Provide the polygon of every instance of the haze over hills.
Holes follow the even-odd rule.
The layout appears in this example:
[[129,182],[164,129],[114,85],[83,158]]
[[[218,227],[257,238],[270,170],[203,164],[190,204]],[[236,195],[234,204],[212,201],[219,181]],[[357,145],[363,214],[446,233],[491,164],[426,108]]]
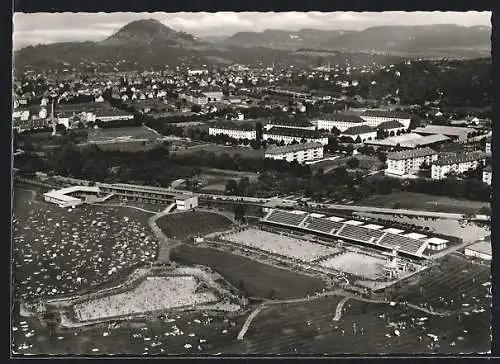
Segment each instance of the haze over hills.
[[346,31],[340,30],[328,31],[305,29],[295,32],[269,30],[261,32],[240,32],[227,39],[223,40],[220,44],[225,45],[236,45],[242,47],[267,47],[280,49],[301,48],[310,48],[330,50],[360,51],[371,52],[382,52],[391,51],[404,54],[420,54],[423,58],[427,54],[439,51],[446,54],[449,50],[451,56],[458,50],[469,50],[473,48],[483,51],[489,52],[491,45],[491,28],[482,26],[466,27],[450,24],[442,25],[408,26],[383,26],[373,27],[360,31]]
[[[279,30],[269,30],[259,33],[241,32],[221,41],[213,38],[211,43],[190,34],[176,31],[153,19],[146,19],[129,23],[107,38],[98,42],[72,42],[33,46],[20,49],[14,53],[14,65],[18,70],[28,66],[41,69],[64,65],[77,68],[98,69],[131,69],[135,68],[152,69],[163,68],[167,65],[174,66],[184,63],[192,65],[241,63],[269,65],[276,62],[284,66],[290,65],[305,66],[316,65],[318,57],[322,57],[325,62],[339,63],[350,62],[357,64],[376,62],[397,62],[399,57],[416,57],[427,58],[454,57],[475,58],[489,56],[491,27],[463,27],[455,25],[417,26],[402,27],[398,26],[374,27],[362,31],[324,30],[304,29],[294,32]],[[386,51],[391,51],[392,57],[387,57]]]

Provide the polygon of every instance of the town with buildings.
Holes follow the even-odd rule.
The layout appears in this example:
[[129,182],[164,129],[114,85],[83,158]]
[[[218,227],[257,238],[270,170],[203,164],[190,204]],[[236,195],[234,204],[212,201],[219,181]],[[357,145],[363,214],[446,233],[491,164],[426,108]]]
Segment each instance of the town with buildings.
[[[79,62],[58,60],[50,66],[28,55],[54,45],[23,48],[15,55],[12,122],[14,150],[13,257],[16,312],[11,322],[13,355],[168,355],[280,354],[483,353],[490,351],[491,289],[491,235],[492,133],[491,58],[477,57],[451,59],[408,55],[391,61],[330,61],[326,53],[292,65],[286,58],[255,56],[249,61],[211,62],[187,55],[181,61],[140,68],[133,58],[94,61],[91,54]],[[127,24],[105,41],[119,48],[124,38],[155,42],[159,36],[177,37],[185,42],[201,42],[198,38],[166,27],[157,20],[143,19]]]

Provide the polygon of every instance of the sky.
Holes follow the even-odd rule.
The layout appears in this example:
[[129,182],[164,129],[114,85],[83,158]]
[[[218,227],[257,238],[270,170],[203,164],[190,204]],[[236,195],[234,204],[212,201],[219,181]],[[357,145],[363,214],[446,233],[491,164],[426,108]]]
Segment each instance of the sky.
[[351,30],[362,30],[373,26],[392,25],[456,24],[466,26],[491,26],[491,12],[468,12],[362,12],[305,12],[261,13],[257,12],[177,13],[59,13],[15,13],[13,20],[13,32],[14,50],[30,45],[72,41],[100,41],[111,35],[124,25],[135,20],[153,18],[178,31],[184,31],[199,36],[228,36],[240,31],[262,31],[266,29],[298,30],[305,28],[328,30],[340,29]]

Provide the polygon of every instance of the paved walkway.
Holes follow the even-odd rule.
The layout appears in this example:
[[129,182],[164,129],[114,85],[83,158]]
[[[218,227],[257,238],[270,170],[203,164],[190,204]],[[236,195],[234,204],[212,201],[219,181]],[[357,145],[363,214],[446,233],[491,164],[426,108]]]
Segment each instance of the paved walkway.
[[345,304],[349,299],[349,297],[344,297],[338,304],[336,308],[335,315],[333,319],[333,321],[339,321],[342,315],[342,310]]

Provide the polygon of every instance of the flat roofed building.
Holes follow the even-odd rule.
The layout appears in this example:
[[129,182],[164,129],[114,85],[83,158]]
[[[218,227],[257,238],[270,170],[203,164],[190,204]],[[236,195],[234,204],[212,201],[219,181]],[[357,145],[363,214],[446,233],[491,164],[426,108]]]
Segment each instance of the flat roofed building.
[[313,120],[312,123],[317,124],[318,130],[326,130],[331,131],[334,126],[337,129],[342,132],[352,127],[363,125],[367,125],[367,121],[363,120],[359,115],[338,113],[339,114],[332,114],[321,117]]
[[425,135],[425,136],[413,133],[409,133],[384,139],[367,141],[366,140],[365,144],[382,147],[394,147],[398,146],[405,149],[414,149],[428,146],[429,147],[445,143],[451,141],[450,138],[443,135],[438,134],[432,135]]
[[418,134],[425,135],[439,134],[444,135],[455,140],[462,141],[467,140],[471,134],[477,131],[477,130],[473,128],[463,127],[445,126],[439,125],[430,125],[423,127],[419,127],[413,130],[413,132]]
[[434,237],[427,240],[428,246],[426,247],[430,250],[442,250],[446,248],[447,246],[448,241],[446,240]]
[[61,207],[75,207],[84,203],[85,199],[80,198],[69,195],[71,194],[78,193],[83,195],[88,194],[98,194],[101,192],[99,187],[79,186],[72,186],[62,189],[49,191],[43,195],[45,201],[59,205]]
[[245,124],[223,123],[219,123],[209,128],[209,135],[226,135],[232,138],[237,139],[245,139],[252,140],[256,139],[256,130],[254,126],[250,124]]
[[281,147],[277,147],[268,149],[265,154],[265,158],[273,159],[278,160],[285,160],[288,162],[296,161],[299,163],[303,163],[306,161],[314,160],[323,158],[323,144],[315,142],[311,142],[309,143],[302,143],[289,145]]
[[393,228],[388,228],[384,230],[386,232],[392,234],[400,234],[404,232],[404,230]]
[[361,118],[366,121],[368,126],[376,127],[382,123],[388,121],[395,120],[401,123],[406,129],[410,126],[411,117],[408,113],[404,112],[396,111],[392,111],[372,109],[371,110],[367,110],[360,115]]
[[127,112],[119,109],[104,109],[100,110],[96,110],[94,113],[95,117],[95,120],[100,120],[103,122],[115,121],[120,120],[130,120],[134,118],[133,114]]
[[460,174],[472,169],[477,168],[481,162],[484,163],[487,155],[481,151],[473,151],[475,152],[461,153],[453,155],[440,155],[437,160],[432,163],[431,168],[431,179],[443,179],[450,173],[455,173]]
[[416,173],[424,162],[430,165],[434,161],[438,159],[438,153],[429,147],[390,153],[387,156],[387,168],[385,171],[386,174],[399,176],[410,175]]
[[191,195],[185,194],[187,195],[180,195],[176,196],[175,201],[177,210],[183,211],[187,211],[197,207],[198,205],[198,196],[196,195]]
[[292,128],[284,127],[274,127],[267,131],[263,133],[263,140],[272,140],[276,142],[280,142],[282,141],[286,144],[290,144],[294,142],[294,141],[299,142],[305,141],[306,142],[317,142],[327,146],[328,142],[328,137],[325,135],[315,130],[301,130]]
[[480,241],[465,248],[464,254],[467,256],[477,258],[484,260],[492,260],[492,249],[491,242],[489,241]]

